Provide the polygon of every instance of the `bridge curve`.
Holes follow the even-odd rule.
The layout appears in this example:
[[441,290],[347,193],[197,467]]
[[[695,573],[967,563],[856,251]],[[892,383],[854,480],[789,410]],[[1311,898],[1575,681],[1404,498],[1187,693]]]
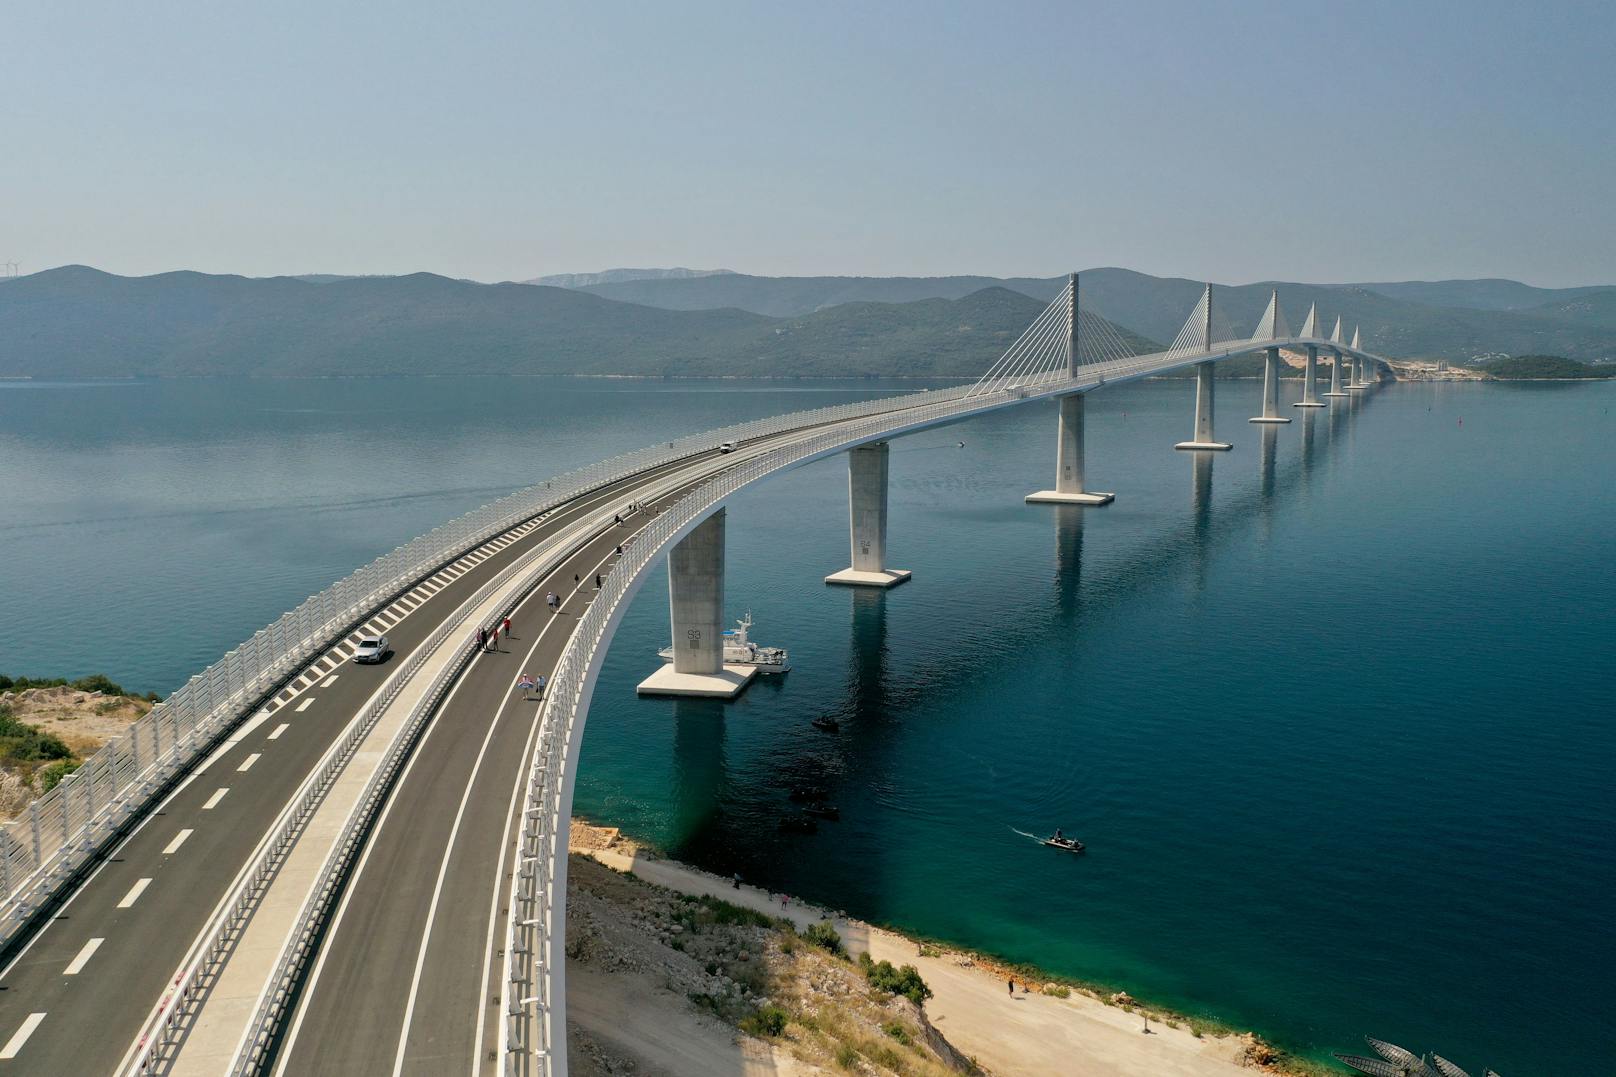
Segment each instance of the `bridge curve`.
[[[334,645],[381,608],[436,611],[434,581],[479,549],[520,555],[480,589],[440,612],[431,637],[448,657],[412,714],[424,723],[466,665],[449,631],[479,599],[515,610],[561,562],[549,553],[518,563],[524,543],[551,542],[556,551],[596,542],[628,503],[652,500],[667,504],[618,557],[561,650],[524,764],[519,836],[509,854],[514,888],[503,928],[498,1044],[504,1073],[565,1074],[565,928],[566,836],[583,730],[602,660],[626,609],[655,566],[741,490],[785,471],[846,451],[1036,400],[1061,400],[1065,451],[1067,407],[1097,389],[1195,365],[1207,381],[1214,364],[1253,351],[1267,351],[1271,386],[1279,348],[1309,352],[1306,398],[1312,397],[1313,352],[1329,351],[1372,367],[1386,360],[1344,340],[1341,325],[1324,335],[1315,310],[1299,335],[1284,326],[1276,297],[1253,338],[1218,330],[1210,285],[1172,347],[1141,355],[1118,349],[1080,305],[1076,276],[993,371],[975,384],[773,417],[644,449],[522,491],[394,551],[288,615],[191,683],[191,700],[173,700],[147,735],[137,729],[85,783],[64,788],[58,815],[44,816],[61,841],[53,854],[39,842],[41,812],[33,813],[32,862],[26,826],[9,828],[0,855],[8,891],[6,927],[26,950],[51,886],[69,901],[93,885],[110,842],[145,824],[175,788],[247,735],[263,701],[327,673]],[[186,984],[151,1007],[123,1064],[128,1072],[173,1071],[175,1029],[188,1030],[208,991]],[[272,1064],[296,993],[265,988],[230,1063],[233,1072],[262,1072]],[[239,921],[208,919],[180,969],[218,977]],[[271,879],[279,865],[247,842],[238,887],[252,901],[259,872]],[[277,976],[299,971],[283,950]],[[737,441],[739,451],[720,456],[718,441]],[[1085,325],[1102,345],[1085,349]],[[331,910],[305,905],[304,919]]]

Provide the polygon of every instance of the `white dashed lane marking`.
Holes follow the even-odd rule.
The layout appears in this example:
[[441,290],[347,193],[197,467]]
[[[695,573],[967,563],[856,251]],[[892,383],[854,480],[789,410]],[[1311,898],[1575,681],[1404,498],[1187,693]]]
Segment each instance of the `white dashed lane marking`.
[[245,772],[251,769],[254,764],[261,758],[261,753],[252,753],[246,757],[244,761],[238,766],[238,772]]
[[229,791],[228,786],[217,790],[202,807],[202,810],[211,810],[220,802]]
[[182,829],[163,851],[163,855],[171,855],[176,852],[185,842],[194,831],[191,829]]
[[268,735],[267,739],[272,741],[278,739],[289,727],[289,723],[282,723]]
[[15,1058],[35,1030],[48,1014],[44,1012],[37,1012],[29,1015],[23,1022],[20,1028],[0,1050],[0,1060],[7,1060]]
[[323,688],[330,687],[338,678],[338,674],[332,674],[323,680],[319,686]]
[[306,710],[315,701],[315,697],[305,697],[298,705],[295,709],[296,712],[300,713]]
[[133,906],[153,880],[149,878],[144,878],[137,881],[118,904],[118,908],[123,909]]
[[101,938],[91,938],[64,971],[63,975],[71,976],[79,973],[105,940]]

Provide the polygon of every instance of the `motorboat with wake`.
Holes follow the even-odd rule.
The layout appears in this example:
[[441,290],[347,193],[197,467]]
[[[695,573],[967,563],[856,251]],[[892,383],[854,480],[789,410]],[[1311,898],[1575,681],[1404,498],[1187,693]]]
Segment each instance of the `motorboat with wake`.
[[[783,648],[761,646],[749,640],[749,631],[754,623],[749,610],[746,617],[737,621],[737,627],[723,631],[723,663],[727,665],[753,666],[759,674],[781,674],[789,672],[788,652]],[[674,657],[674,650],[671,645],[660,650],[659,655],[664,661],[671,662]]]
[[1061,829],[1057,829],[1053,835],[1043,840],[1043,845],[1074,853],[1082,853],[1085,849],[1084,843],[1074,838],[1065,836]]

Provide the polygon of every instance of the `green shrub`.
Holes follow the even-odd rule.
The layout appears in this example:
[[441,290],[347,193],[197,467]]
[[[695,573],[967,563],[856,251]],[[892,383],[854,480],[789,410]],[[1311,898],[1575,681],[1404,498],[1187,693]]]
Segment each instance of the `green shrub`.
[[778,1006],[770,1005],[761,1008],[755,1013],[740,1020],[740,1028],[746,1033],[761,1038],[775,1038],[783,1034],[789,1019],[787,1012]]
[[698,899],[709,915],[707,922],[712,924],[730,926],[738,925],[771,928],[776,926],[776,920],[769,915],[710,896],[704,896]]
[[913,1041],[906,1027],[898,1022],[890,1022],[882,1025],[882,1031],[891,1038],[905,1046],[910,1046]]
[[822,921],[810,925],[800,933],[805,942],[821,947],[834,954],[840,955],[844,953],[843,943],[839,935],[829,922]]
[[0,763],[12,765],[23,765],[71,758],[73,753],[59,738],[16,720],[9,705],[0,704]]
[[1070,989],[1064,985],[1054,984],[1046,984],[1041,992],[1046,995],[1063,999],[1069,998],[1071,993]]
[[102,674],[93,674],[70,682],[63,678],[40,678],[0,676],[0,691],[20,691],[32,688],[46,688],[68,686],[76,690],[89,692],[100,691],[107,694],[127,695],[123,688]]
[[61,761],[51,764],[42,770],[40,775],[41,785],[41,793],[47,793],[53,789],[68,775],[76,771],[81,765],[79,761],[70,759]]
[[867,953],[862,953],[859,961],[868,982],[874,987],[890,994],[904,996],[919,1006],[933,994],[913,965],[906,965],[896,969],[889,961],[874,962]]
[[859,1064],[860,1054],[856,1049],[849,1044],[843,1043],[838,1045],[835,1055],[835,1062],[838,1067],[849,1070],[853,1069]]

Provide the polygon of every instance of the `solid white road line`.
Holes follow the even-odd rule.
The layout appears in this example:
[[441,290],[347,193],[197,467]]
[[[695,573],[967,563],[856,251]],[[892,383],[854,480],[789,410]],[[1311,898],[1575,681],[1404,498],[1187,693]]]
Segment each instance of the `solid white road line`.
[[296,712],[300,713],[304,711],[315,701],[315,697],[308,697],[303,699],[295,709]]
[[268,735],[267,739],[272,741],[278,739],[289,727],[289,723],[283,723],[278,726]]
[[202,807],[202,810],[211,810],[220,802],[229,791],[228,786],[217,790]]
[[149,878],[142,878],[135,883],[117,906],[120,909],[132,907],[153,880]]
[[324,688],[329,687],[338,679],[339,675],[337,674],[332,674],[320,683],[320,687]]
[[35,1030],[48,1014],[44,1012],[37,1012],[29,1015],[24,1021],[19,1029],[0,1051],[0,1060],[7,1060],[15,1058]]
[[262,753],[252,753],[246,757],[238,767],[238,772],[245,772],[251,769],[260,757]]
[[64,971],[62,975],[77,975],[106,939],[99,938],[91,938]]
[[177,851],[193,833],[193,829],[182,829],[163,851],[162,855],[171,855]]

